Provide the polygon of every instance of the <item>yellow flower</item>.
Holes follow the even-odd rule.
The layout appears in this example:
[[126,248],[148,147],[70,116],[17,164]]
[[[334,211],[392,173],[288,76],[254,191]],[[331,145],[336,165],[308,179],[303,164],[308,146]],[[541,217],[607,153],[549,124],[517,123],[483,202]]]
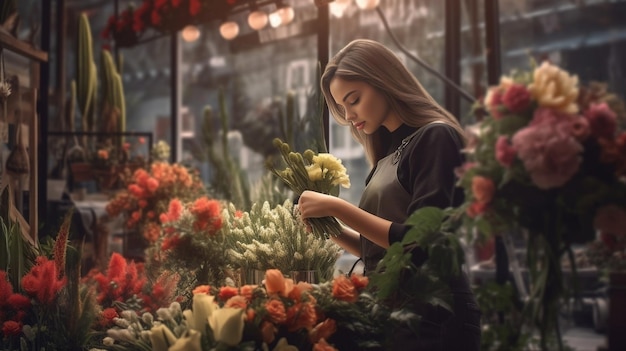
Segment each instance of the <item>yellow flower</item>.
[[556,66],[545,61],[533,71],[533,82],[527,87],[531,94],[538,102],[540,106],[552,108],[560,112],[570,114],[574,114],[578,113],[579,109],[576,102],[579,94],[578,83],[578,77],[570,75],[565,71]]
[[323,178],[322,173],[322,169],[317,164],[307,165],[306,167],[310,180],[315,181],[321,181]]
[[241,342],[243,334],[244,322],[245,317],[243,309],[237,308],[222,308],[214,311],[209,318],[209,323],[214,334],[216,340],[230,346],[236,346]]
[[345,166],[343,166],[342,161],[331,154],[327,153],[320,153],[320,154],[313,156],[313,163],[309,172],[309,176],[314,169],[318,166],[323,177],[330,180],[332,185],[340,185],[346,188],[350,188],[350,183]]

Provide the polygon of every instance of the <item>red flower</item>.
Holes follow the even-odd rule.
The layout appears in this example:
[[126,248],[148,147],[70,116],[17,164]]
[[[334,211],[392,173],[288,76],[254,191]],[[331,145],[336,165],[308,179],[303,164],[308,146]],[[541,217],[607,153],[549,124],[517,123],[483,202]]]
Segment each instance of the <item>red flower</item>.
[[512,84],[506,91],[502,97],[502,101],[509,110],[514,113],[519,113],[523,112],[530,106],[531,98],[530,93],[524,85],[520,84]]
[[0,270],[0,306],[3,306],[8,299],[13,293],[13,289],[7,278],[7,274],[4,270]]
[[195,16],[199,14],[201,9],[201,4],[200,0],[190,0],[189,5],[189,11],[190,15],[195,17]]
[[592,135],[597,138],[613,139],[617,128],[617,116],[605,102],[598,104],[592,104],[584,114],[587,119],[588,119]]
[[9,320],[10,321],[5,321],[2,326],[2,333],[6,336],[17,336],[21,333],[22,325],[21,323],[15,321]]
[[48,305],[53,303],[56,298],[58,293],[64,286],[66,282],[66,277],[59,279],[58,271],[54,261],[49,261],[46,257],[40,256],[36,260],[36,264],[29,273],[24,276],[21,281],[23,289],[30,295],[36,298],[41,304]]
[[21,294],[15,293],[10,296],[7,300],[7,305],[11,306],[14,310],[25,310],[31,307],[31,301],[28,297]]

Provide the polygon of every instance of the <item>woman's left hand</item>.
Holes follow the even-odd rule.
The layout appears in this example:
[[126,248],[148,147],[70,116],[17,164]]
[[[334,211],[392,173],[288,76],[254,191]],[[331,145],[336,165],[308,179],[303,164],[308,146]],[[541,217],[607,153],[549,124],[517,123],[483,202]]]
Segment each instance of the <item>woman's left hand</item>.
[[307,190],[300,195],[298,202],[298,209],[303,219],[312,218],[333,216],[333,204],[339,199],[333,196]]

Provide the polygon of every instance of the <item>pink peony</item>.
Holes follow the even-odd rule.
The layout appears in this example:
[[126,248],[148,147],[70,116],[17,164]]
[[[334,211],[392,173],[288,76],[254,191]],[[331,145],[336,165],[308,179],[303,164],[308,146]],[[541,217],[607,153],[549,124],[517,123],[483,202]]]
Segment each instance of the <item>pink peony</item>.
[[522,129],[513,136],[513,147],[518,151],[518,156],[522,161],[533,182],[541,189],[548,189],[564,185],[578,170],[582,160],[580,153],[583,149],[581,144],[573,137],[562,129],[559,124],[542,124],[531,126]]
[[504,167],[509,168],[512,164],[517,154],[517,150],[512,146],[510,144],[506,136],[499,136],[496,143],[495,148],[495,156],[497,161]]
[[524,85],[520,84],[512,84],[506,91],[502,97],[502,101],[508,110],[514,113],[520,113],[525,111],[529,106],[531,101],[531,97],[530,93]]
[[592,135],[597,138],[602,138],[611,139],[614,137],[617,127],[617,116],[605,102],[598,104],[592,104],[584,113],[586,118],[588,119]]

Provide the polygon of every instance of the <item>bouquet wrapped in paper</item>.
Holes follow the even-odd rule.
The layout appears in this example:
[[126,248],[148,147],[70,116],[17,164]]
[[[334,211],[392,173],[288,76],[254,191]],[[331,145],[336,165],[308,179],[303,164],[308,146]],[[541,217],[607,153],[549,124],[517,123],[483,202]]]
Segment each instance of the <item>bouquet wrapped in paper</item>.
[[[273,144],[279,149],[286,168],[280,170],[276,169],[273,165],[268,163],[269,170],[280,179],[293,191],[296,196],[300,196],[305,190],[310,190],[331,195],[338,196],[340,186],[346,188],[350,188],[350,181],[346,169],[342,164],[341,160],[328,153],[316,153],[309,149],[305,150],[302,154],[291,150],[290,146],[277,137]],[[331,236],[338,236],[341,232],[341,225],[335,217],[322,217],[320,218],[309,218],[308,221],[311,227],[312,233],[321,238],[328,238]]]

